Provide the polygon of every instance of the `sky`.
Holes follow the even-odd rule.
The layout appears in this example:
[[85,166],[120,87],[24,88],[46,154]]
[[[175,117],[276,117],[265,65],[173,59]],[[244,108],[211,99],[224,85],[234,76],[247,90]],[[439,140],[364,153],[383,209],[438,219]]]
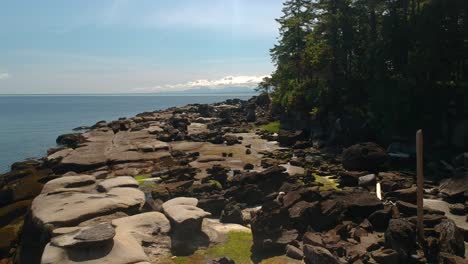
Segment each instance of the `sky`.
[[194,87],[253,86],[265,76],[271,74],[273,67],[268,51],[275,44],[278,34],[278,26],[274,19],[281,16],[282,0],[82,0],[78,1],[46,0],[35,1],[23,0],[0,0],[0,94],[132,93],[166,91],[180,91]]

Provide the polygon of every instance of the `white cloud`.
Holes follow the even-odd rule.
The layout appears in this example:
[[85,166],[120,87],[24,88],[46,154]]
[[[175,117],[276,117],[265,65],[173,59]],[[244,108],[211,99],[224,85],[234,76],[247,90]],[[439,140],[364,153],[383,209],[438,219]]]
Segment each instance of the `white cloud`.
[[0,73],[0,80],[2,80],[10,78],[10,74],[8,73]]
[[153,87],[136,89],[136,91],[154,92],[158,92],[169,91],[167,92],[176,91],[183,91],[192,89],[197,88],[202,88],[221,89],[227,87],[246,87],[253,88],[257,86],[259,82],[261,82],[264,77],[267,77],[267,75],[257,76],[248,76],[243,75],[239,76],[228,76],[218,79],[211,80],[207,79],[202,79],[188,82],[184,83],[174,84],[158,85]]

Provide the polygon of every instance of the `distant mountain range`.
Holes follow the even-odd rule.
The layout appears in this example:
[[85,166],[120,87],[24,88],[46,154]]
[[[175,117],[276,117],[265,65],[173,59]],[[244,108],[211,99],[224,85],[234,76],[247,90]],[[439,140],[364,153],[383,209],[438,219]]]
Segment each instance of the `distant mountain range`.
[[244,93],[254,94],[258,93],[251,87],[241,87],[235,86],[233,87],[221,87],[223,88],[218,87],[214,88],[210,87],[196,87],[188,89],[181,91],[160,91],[154,93],[158,94],[179,94],[177,95],[184,94],[246,94]]

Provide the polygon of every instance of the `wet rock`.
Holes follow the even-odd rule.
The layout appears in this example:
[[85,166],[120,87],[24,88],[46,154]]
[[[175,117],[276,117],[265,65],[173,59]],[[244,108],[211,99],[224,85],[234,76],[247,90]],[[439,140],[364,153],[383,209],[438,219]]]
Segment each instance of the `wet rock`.
[[376,144],[371,142],[370,142],[353,145],[342,152],[342,163],[344,168],[348,170],[355,171],[377,171],[383,167],[387,161],[388,158],[385,150]]
[[69,148],[75,148],[79,145],[85,142],[86,142],[86,140],[81,133],[71,133],[73,134],[68,134],[60,135],[56,140],[56,142],[57,144],[65,146]]
[[393,219],[389,221],[389,225],[385,233],[385,245],[389,248],[394,250],[398,253],[400,262],[405,263],[413,251],[416,247],[416,234],[414,229],[412,225],[407,221],[403,219]]

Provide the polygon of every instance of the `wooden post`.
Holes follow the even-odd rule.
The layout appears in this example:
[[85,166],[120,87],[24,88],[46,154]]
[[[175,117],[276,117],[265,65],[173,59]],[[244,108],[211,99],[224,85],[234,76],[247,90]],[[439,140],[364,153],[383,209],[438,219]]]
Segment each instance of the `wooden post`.
[[424,240],[424,234],[423,213],[423,197],[424,191],[423,187],[424,187],[423,164],[423,137],[422,130],[418,130],[416,134],[416,141],[417,163],[417,224],[419,240],[422,243]]

